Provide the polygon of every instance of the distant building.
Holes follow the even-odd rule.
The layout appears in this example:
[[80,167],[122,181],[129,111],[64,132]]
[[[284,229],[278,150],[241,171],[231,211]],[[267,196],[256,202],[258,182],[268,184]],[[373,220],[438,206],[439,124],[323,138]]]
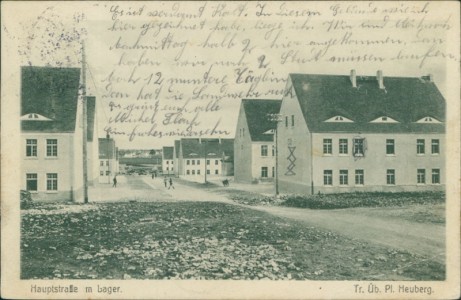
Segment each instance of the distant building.
[[[21,174],[21,188],[31,192],[33,199],[54,200],[68,200],[83,201],[83,161],[82,102],[79,96],[80,68],[22,67],[21,72]],[[97,177],[98,146],[97,139],[97,119],[95,97],[87,97],[87,111],[88,129],[87,133],[88,167],[88,179],[90,185]]]
[[356,76],[354,69],[349,76],[331,75],[289,74],[280,112],[284,120],[278,124],[279,179],[281,192],[314,194],[362,191],[406,191],[443,190],[445,181],[445,101],[430,76],[418,78],[394,77],[383,77],[382,72],[378,71],[377,76]]
[[178,148],[179,148],[178,159],[178,175],[189,177],[204,176],[205,173],[211,176],[233,176],[233,147],[234,139],[231,139],[185,138],[180,140]]
[[163,174],[172,175],[176,174],[175,173],[174,166],[174,161],[173,157],[174,153],[174,147],[163,147],[162,156],[162,170]]
[[113,177],[119,173],[119,167],[118,150],[116,146],[115,141],[109,137],[104,138],[99,138],[99,183],[112,183]]
[[234,146],[234,153],[235,157],[234,168],[234,177],[235,181],[246,182],[252,182],[272,180],[275,175],[275,160],[274,133],[277,123],[270,120],[270,115],[279,113],[282,100],[249,100],[243,99],[241,103],[237,125]]

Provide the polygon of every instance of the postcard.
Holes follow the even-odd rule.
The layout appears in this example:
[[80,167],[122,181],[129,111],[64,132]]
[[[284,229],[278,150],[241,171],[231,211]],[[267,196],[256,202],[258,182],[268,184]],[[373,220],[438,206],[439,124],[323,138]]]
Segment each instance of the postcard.
[[2,5],[1,186],[2,225],[1,258],[1,296],[11,299],[453,299],[460,297],[460,2],[450,1],[94,1],[3,1]]

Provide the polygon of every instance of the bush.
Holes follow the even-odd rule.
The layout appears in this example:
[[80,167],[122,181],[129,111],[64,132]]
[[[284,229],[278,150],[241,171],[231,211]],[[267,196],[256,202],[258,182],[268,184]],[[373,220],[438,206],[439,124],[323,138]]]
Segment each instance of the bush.
[[32,204],[32,199],[31,194],[29,191],[25,190],[21,190],[20,193],[20,208],[23,209],[29,208]]
[[284,200],[280,205],[291,207],[318,209],[336,209],[358,207],[377,207],[400,206],[415,204],[430,204],[443,203],[445,200],[445,193],[441,192],[400,192],[396,193],[374,192],[368,193],[350,193],[334,194],[312,195],[289,195],[282,198]]

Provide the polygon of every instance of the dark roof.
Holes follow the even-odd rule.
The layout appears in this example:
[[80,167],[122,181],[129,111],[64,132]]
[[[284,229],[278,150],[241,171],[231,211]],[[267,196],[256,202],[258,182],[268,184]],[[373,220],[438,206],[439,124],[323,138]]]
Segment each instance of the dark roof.
[[181,139],[181,143],[182,151],[183,158],[202,158],[206,156],[211,158],[218,157],[228,156],[233,157],[233,147],[234,139],[211,139],[207,138],[197,139],[192,138],[188,139]]
[[254,141],[273,141],[273,135],[269,134],[263,134],[268,131],[276,128],[276,122],[270,120],[267,114],[279,114],[282,100],[253,100],[243,99],[242,102],[250,134],[251,140]]
[[94,96],[86,96],[87,102],[87,141],[93,141],[95,117],[95,108],[96,100]]
[[174,145],[175,157],[177,158],[179,157],[180,141],[181,140],[176,140],[174,141]]
[[[419,124],[415,122],[428,115],[444,123],[445,120],[445,101],[435,84],[426,77],[420,78],[398,77],[384,77],[384,83],[385,89],[380,89],[375,76],[365,77],[357,76],[357,88],[352,87],[350,76],[299,74],[290,74],[291,80],[309,130],[313,132],[380,132],[384,133],[413,132],[445,132],[445,124]],[[339,115],[351,119],[354,123],[323,122],[328,119]],[[394,119],[400,123],[368,123],[381,116],[386,116]]]
[[21,121],[21,129],[24,131],[47,132],[72,132],[75,130],[80,77],[80,68],[59,68],[26,66],[21,68],[21,116],[31,113],[39,114],[52,120],[50,121]]
[[157,165],[161,164],[162,160],[161,156],[159,155],[155,155],[157,156],[149,157],[122,157],[119,159],[119,163],[121,164],[134,165]]
[[116,151],[115,142],[112,138],[100,138],[98,139],[99,145],[99,158],[102,159],[112,159],[117,156],[116,155]]
[[173,153],[174,147],[170,147],[164,146],[163,149],[163,159],[172,160],[173,158]]

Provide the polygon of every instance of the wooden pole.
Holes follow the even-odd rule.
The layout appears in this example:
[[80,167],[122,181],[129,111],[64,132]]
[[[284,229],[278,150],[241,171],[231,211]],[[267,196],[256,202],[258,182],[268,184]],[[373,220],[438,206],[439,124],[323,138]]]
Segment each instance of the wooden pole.
[[84,203],[87,204],[88,202],[88,185],[87,152],[87,116],[86,81],[86,66],[85,45],[83,40],[82,45],[82,103],[83,125],[83,139],[82,143],[83,151],[83,183]]

